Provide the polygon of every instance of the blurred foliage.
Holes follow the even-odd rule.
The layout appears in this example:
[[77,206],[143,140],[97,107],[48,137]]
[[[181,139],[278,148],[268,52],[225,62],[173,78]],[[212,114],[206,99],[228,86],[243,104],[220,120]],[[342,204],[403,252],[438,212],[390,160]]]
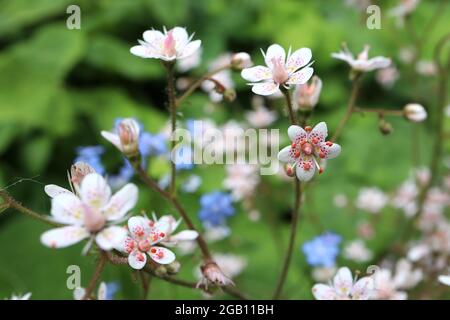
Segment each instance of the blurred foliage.
[[[359,52],[366,43],[372,46],[371,55],[391,56],[403,74],[392,90],[385,90],[375,82],[373,72],[364,78],[360,100],[363,106],[379,106],[397,109],[411,101],[423,103],[431,114],[435,108],[436,78],[418,78],[413,81],[409,67],[398,62],[399,49],[412,43],[406,31],[395,27],[395,21],[384,12],[397,1],[382,1],[382,30],[368,30],[365,25],[365,14],[344,5],[343,1],[195,0],[101,0],[95,1],[35,0],[0,0],[0,184],[26,205],[46,214],[51,202],[43,192],[43,185],[50,183],[65,185],[66,170],[74,159],[76,146],[102,144],[108,147],[107,158],[118,160],[120,155],[100,137],[99,130],[111,128],[116,117],[136,116],[150,132],[157,132],[166,124],[164,68],[156,61],[141,59],[130,54],[129,50],[146,29],[177,26],[187,26],[203,44],[203,64],[194,74],[200,75],[209,61],[225,51],[249,51],[257,63],[263,60],[259,50],[275,42],[295,48],[306,46],[312,48],[315,71],[323,80],[324,88],[313,122],[325,119],[331,128],[335,128],[345,109],[349,92],[348,67],[330,57],[345,40],[353,51]],[[411,156],[415,147],[422,150],[419,164],[427,164],[430,147],[429,124],[415,126],[421,137],[419,142],[411,139],[412,125],[401,119],[393,119],[394,133],[386,137],[378,133],[376,117],[355,115],[342,138],[343,153],[311,187],[285,292],[291,298],[311,298],[309,268],[298,248],[301,243],[325,230],[334,230],[348,240],[355,238],[355,226],[359,219],[367,219],[367,214],[343,212],[332,205],[332,197],[339,192],[353,197],[361,186],[377,185],[387,191],[393,190],[408,174],[413,164]],[[80,265],[83,271],[82,284],[86,285],[95,260],[80,256],[82,244],[63,250],[50,250],[40,245],[39,236],[47,227],[11,212],[0,217],[0,298],[14,293],[33,291],[33,298],[71,298],[72,294],[66,287],[66,266],[73,264]],[[214,250],[244,255],[250,264],[236,281],[240,289],[257,298],[267,298],[273,290],[288,236],[288,214],[293,196],[284,183],[272,177],[263,177],[257,205],[263,213],[262,222],[252,223],[242,209],[231,221],[232,237],[213,245]],[[222,188],[223,168],[206,166],[194,169],[205,181],[195,197],[185,195],[182,199],[194,220],[199,207],[198,200],[201,192]],[[231,117],[242,119],[242,110],[249,109],[251,91],[236,73],[238,100],[230,105],[218,105],[212,117],[220,123]],[[127,267],[107,267],[106,280],[119,280],[122,288],[117,298],[139,298],[139,285]],[[399,212],[384,212],[377,227],[381,235],[367,245],[374,250],[382,250],[396,234]],[[152,299],[181,298],[201,298],[200,293],[153,280],[151,294]],[[450,14],[448,9],[426,37],[427,44],[423,49],[423,59],[431,59],[435,42],[447,31]],[[204,108],[208,96],[198,91],[189,100],[179,119],[205,117]],[[436,10],[438,1],[422,1],[411,22],[422,31]],[[138,208],[173,213],[171,208],[158,197],[142,189]],[[66,8],[70,3],[81,6],[81,30],[67,30],[66,25]],[[180,257],[183,267],[179,277],[194,279],[193,268],[200,260],[196,257]],[[282,114],[282,103],[268,102]],[[278,127],[284,132],[288,122],[280,121]],[[363,271],[365,265],[352,265]]]

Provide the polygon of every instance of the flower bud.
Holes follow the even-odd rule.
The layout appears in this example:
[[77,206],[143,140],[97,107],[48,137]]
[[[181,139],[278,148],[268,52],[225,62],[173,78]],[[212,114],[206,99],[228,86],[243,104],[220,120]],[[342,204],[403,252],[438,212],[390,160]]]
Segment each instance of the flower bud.
[[241,69],[252,67],[253,63],[249,54],[245,52],[240,52],[233,55],[231,60],[231,64],[232,68],[238,71],[243,70]]
[[156,276],[159,277],[163,277],[167,276],[168,272],[167,267],[163,265],[159,265],[154,271]]
[[96,173],[95,169],[88,164],[80,161],[71,166],[69,174],[69,181],[71,185],[72,185],[77,193],[85,176],[91,173]]
[[297,108],[303,111],[307,111],[313,109],[317,105],[321,91],[322,87],[322,82],[320,78],[316,76],[313,76],[310,84],[307,83],[302,85],[298,85],[295,90],[294,97],[296,104]]
[[410,121],[415,122],[420,122],[424,121],[427,117],[427,113],[423,106],[419,104],[415,103],[410,103],[405,106],[403,110],[405,118]]
[[225,275],[219,267],[214,261],[211,261],[201,266],[201,270],[203,277],[208,283],[212,283],[218,286],[223,286],[234,285],[233,281]]
[[290,164],[285,164],[284,166],[284,170],[287,176],[288,175],[289,177],[293,177],[295,175],[295,171],[292,165]]
[[139,141],[139,135],[140,131],[139,124],[135,120],[131,119],[125,119],[119,123],[118,130],[118,134],[123,152],[126,157],[134,156],[139,153],[138,145]]
[[392,123],[390,123],[383,119],[382,118],[379,122],[379,129],[382,134],[387,135],[393,132],[393,128],[391,124]]
[[165,266],[167,270],[168,274],[173,275],[178,273],[181,267],[181,264],[177,261],[175,261]]
[[233,102],[236,98],[236,91],[230,87],[223,92],[223,97],[226,102]]

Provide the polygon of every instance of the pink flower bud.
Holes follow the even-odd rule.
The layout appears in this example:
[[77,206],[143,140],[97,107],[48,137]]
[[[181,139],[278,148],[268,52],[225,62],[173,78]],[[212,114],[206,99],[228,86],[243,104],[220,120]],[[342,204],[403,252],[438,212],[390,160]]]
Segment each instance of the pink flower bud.
[[201,268],[201,271],[204,279],[207,283],[211,283],[219,286],[223,286],[234,285],[233,281],[225,275],[216,263],[212,261],[205,263]]
[[93,168],[88,164],[84,162],[78,162],[73,165],[72,165],[70,169],[69,178],[70,182],[77,193],[85,176],[91,173],[95,173],[96,172],[94,168]]
[[126,119],[121,121],[118,128],[118,134],[120,141],[123,153],[127,156],[132,156],[136,155],[139,151],[138,147],[139,139],[139,132],[140,134],[139,124],[135,120],[131,119]]
[[317,105],[321,91],[322,87],[322,82],[320,78],[314,75],[310,84],[298,85],[294,94],[296,105],[300,110],[309,110],[313,108]]
[[236,70],[242,70],[242,69],[251,67],[253,64],[253,63],[249,54],[245,52],[240,52],[238,53],[237,53],[232,56],[231,63],[232,67]]

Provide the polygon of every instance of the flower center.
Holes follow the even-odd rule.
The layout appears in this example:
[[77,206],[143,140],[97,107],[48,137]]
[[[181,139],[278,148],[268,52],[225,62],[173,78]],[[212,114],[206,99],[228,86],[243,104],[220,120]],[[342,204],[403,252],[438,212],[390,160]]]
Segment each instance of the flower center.
[[173,36],[173,32],[172,30],[168,32],[164,41],[164,52],[167,57],[172,57],[176,55],[176,44],[175,40]]
[[139,250],[143,252],[148,252],[150,250],[151,246],[149,241],[147,240],[141,240],[140,242],[139,240],[138,246]]
[[273,65],[272,76],[274,82],[278,84],[282,84],[286,82],[289,78],[288,74],[285,69],[284,64],[283,62],[278,59],[273,58],[272,61]]
[[96,232],[100,230],[105,226],[106,220],[104,216],[98,210],[94,210],[94,209],[87,205],[83,204],[84,210],[84,224],[86,228],[89,232]]

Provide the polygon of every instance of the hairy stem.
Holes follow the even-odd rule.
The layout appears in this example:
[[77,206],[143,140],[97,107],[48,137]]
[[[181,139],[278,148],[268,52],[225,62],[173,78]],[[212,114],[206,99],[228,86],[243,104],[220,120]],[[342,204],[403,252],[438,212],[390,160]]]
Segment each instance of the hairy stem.
[[96,267],[87,288],[86,289],[85,294],[83,298],[83,300],[87,300],[91,298],[92,296],[92,292],[93,292],[100,277],[104,269],[104,267],[107,261],[107,257],[105,253],[106,252],[101,251],[100,254]]
[[172,134],[171,145],[172,156],[171,161],[171,173],[170,190],[169,188],[171,194],[175,194],[176,190],[176,162],[174,150],[176,145],[176,142],[174,138],[174,133],[176,129],[176,114],[177,114],[175,86],[174,67],[174,63],[170,62],[165,64],[167,71],[167,89],[169,109],[170,113],[171,133]]

